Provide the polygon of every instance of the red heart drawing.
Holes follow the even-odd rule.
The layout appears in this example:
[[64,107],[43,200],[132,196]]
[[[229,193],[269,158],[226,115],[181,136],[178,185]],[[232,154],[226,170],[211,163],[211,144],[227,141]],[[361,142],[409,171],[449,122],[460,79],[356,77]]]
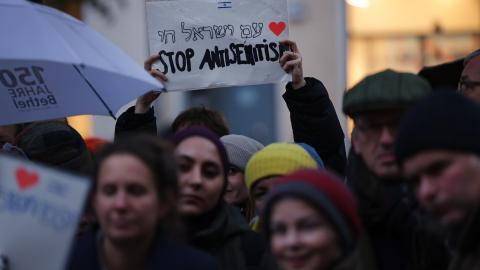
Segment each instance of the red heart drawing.
[[286,23],[282,21],[280,22],[270,22],[269,27],[270,30],[277,36],[278,36],[284,31],[286,27]]
[[16,180],[18,185],[22,191],[28,189],[37,185],[39,181],[39,177],[37,173],[28,171],[24,168],[18,168],[16,171]]

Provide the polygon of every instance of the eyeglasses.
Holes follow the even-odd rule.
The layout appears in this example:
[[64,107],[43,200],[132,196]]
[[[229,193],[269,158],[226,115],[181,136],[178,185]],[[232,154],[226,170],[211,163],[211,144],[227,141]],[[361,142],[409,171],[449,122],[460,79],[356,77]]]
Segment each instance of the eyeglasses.
[[459,80],[458,87],[458,91],[463,94],[464,93],[473,91],[475,88],[480,86],[480,81],[471,81],[464,78],[462,78]]
[[382,133],[384,128],[387,128],[390,134],[395,135],[397,132],[399,126],[400,120],[401,119],[394,119],[396,120],[381,122],[367,122],[357,123],[356,125],[361,133],[362,133],[367,137],[371,139],[378,139]]

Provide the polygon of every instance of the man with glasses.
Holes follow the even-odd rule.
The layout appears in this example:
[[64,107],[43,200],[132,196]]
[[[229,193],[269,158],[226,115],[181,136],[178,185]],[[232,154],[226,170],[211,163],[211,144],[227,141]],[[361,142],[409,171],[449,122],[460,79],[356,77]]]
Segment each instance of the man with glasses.
[[[431,87],[427,81],[416,75],[408,73],[402,73],[391,70],[386,70],[367,77],[345,93],[343,103],[343,111],[353,119],[355,125],[352,134],[352,148],[349,156],[347,168],[347,181],[357,198],[360,213],[366,234],[372,246],[378,269],[436,269],[442,269],[442,257],[430,258],[431,252],[438,255],[437,248],[444,250],[439,241],[420,231],[421,223],[418,218],[418,211],[413,200],[413,197],[400,173],[394,153],[396,131],[405,111],[414,103],[431,92]],[[428,241],[419,241],[419,235]]]
[[475,51],[466,57],[464,61],[464,68],[462,72],[461,77],[458,84],[458,91],[462,94],[476,102],[480,104],[480,49]]

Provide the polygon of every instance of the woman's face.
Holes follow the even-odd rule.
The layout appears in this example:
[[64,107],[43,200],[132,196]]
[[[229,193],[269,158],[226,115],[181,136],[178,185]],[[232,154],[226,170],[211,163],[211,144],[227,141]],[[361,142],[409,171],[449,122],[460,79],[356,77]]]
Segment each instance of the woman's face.
[[214,208],[218,203],[223,192],[224,186],[224,171],[219,153],[215,145],[207,139],[198,136],[186,139],[179,144],[175,151],[176,160],[179,167],[180,193],[180,198],[179,211],[181,215],[186,217],[199,216],[206,213]]
[[159,198],[154,181],[154,177],[146,165],[139,159],[132,155],[120,153],[114,154],[105,159],[100,166],[97,179],[97,188],[94,195],[94,207],[99,221],[106,238],[112,241],[122,242],[123,241],[135,241],[147,237],[151,237],[155,232],[159,222],[169,212],[172,207],[169,203]]
[[228,173],[228,183],[224,197],[225,201],[231,204],[241,204],[247,201],[249,196],[245,181],[244,172],[234,166],[230,166]]
[[285,270],[319,270],[328,269],[333,262],[340,257],[340,249],[336,239],[336,235],[329,223],[319,211],[303,200],[295,198],[285,198],[277,202],[273,207],[270,223],[271,237],[270,243],[272,251],[282,269]]
[[254,202],[255,206],[255,208],[258,212],[261,217],[263,215],[264,203],[265,197],[268,192],[273,186],[275,182],[274,180],[279,177],[277,176],[269,176],[271,177],[267,177],[260,180],[254,184],[251,190],[251,196]]

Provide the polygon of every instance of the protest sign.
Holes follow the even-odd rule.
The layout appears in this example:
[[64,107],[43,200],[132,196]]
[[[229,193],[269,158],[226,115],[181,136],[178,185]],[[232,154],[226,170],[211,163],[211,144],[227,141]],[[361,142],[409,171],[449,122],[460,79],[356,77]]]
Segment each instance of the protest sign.
[[168,91],[185,90],[216,87],[273,83],[281,81],[286,75],[278,63],[280,57],[287,48],[279,45],[278,40],[288,39],[288,13],[286,0],[146,0],[147,22],[150,54],[160,54],[160,60],[153,66],[168,76],[169,81],[165,84]]
[[11,269],[20,270],[45,269],[54,270],[64,269],[70,248],[88,191],[90,183],[87,179],[37,165],[23,160],[19,160],[0,155],[0,253],[8,259]]

